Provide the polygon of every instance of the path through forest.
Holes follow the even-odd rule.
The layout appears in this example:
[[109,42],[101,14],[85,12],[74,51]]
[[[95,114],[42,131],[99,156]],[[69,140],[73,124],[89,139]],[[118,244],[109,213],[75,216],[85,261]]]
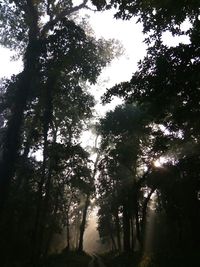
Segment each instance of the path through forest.
[[88,267],[106,267],[104,263],[102,262],[101,257],[95,254],[91,254],[92,259],[91,260],[89,263]]

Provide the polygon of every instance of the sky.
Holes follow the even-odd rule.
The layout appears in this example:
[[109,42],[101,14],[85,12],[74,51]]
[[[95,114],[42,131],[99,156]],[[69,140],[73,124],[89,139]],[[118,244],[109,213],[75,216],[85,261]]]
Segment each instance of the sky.
[[11,60],[11,57],[14,56],[14,52],[13,52],[8,49],[1,47],[0,48],[0,57],[1,61],[0,66],[0,78],[6,77],[10,77],[12,74],[16,74],[20,72],[22,69],[22,62],[20,61],[15,61]]
[[[114,10],[109,11],[92,13],[93,12],[87,12],[90,16],[90,22],[97,38],[103,37],[108,40],[109,38],[118,40],[122,45],[124,49],[124,54],[118,58],[114,59],[102,72],[99,78],[99,81],[95,87],[95,94],[97,101],[106,89],[111,87],[118,83],[130,80],[133,72],[137,70],[137,62],[145,56],[146,50],[146,46],[143,42],[144,37],[142,33],[142,28],[141,24],[136,24],[136,18],[129,21],[123,21],[119,19],[117,20],[113,18],[114,14]],[[121,101],[115,99],[115,101],[107,106],[103,106],[99,103],[96,107],[97,111],[100,116],[104,115],[107,110],[113,107]]]

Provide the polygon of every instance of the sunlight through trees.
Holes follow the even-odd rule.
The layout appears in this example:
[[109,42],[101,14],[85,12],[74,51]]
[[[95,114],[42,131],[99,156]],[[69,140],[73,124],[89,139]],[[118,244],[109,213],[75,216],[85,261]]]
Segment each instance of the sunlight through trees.
[[[87,266],[120,266],[132,267],[197,266],[198,254],[200,246],[200,204],[199,200],[200,184],[200,60],[200,6],[199,1],[166,1],[84,0],[80,1],[64,0],[0,0],[0,44],[5,48],[12,50],[16,58],[21,58],[23,66],[19,73],[0,81],[0,257],[2,267]],[[133,17],[143,26],[142,31],[147,49],[145,57],[138,62],[136,72],[133,66],[131,79],[114,85],[110,88],[104,88],[106,83],[98,83],[103,88],[97,93],[101,98],[101,104],[109,104],[112,109],[105,112],[105,108],[96,104],[95,87],[102,72],[113,60],[123,54],[124,50],[119,41],[112,39],[96,38],[88,17],[84,15],[84,10],[97,13],[111,10],[116,20],[129,20]],[[97,106],[102,107],[103,116],[98,116],[96,110]],[[106,252],[101,258],[92,252]],[[128,70],[121,65],[121,71],[128,74]],[[83,146],[83,135],[87,136],[87,140]],[[88,251],[92,256],[85,253],[84,249]],[[117,99],[117,106],[112,99]]]

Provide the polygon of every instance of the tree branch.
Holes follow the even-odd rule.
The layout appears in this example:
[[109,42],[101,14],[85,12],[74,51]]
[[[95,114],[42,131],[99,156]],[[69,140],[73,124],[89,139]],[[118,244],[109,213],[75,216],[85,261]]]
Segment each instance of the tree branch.
[[63,18],[70,15],[71,14],[78,11],[83,8],[87,6],[86,5],[88,1],[89,0],[83,0],[83,2],[79,5],[71,8],[70,10],[66,9],[60,12],[53,20],[49,21],[46,23],[41,31],[41,37],[44,37],[45,35],[51,27],[52,27]]
[[98,10],[97,9],[93,9],[86,5],[85,4],[85,8],[89,10],[94,12],[98,12]]

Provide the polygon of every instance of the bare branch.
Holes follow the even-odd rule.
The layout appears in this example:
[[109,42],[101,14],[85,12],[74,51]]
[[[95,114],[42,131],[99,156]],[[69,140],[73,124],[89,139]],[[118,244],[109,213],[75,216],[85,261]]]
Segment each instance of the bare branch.
[[59,13],[53,20],[49,21],[46,23],[41,31],[41,37],[44,37],[45,35],[52,26],[53,26],[63,18],[70,15],[71,14],[78,11],[83,8],[85,8],[88,1],[89,0],[83,0],[83,2],[79,5],[71,8],[70,10],[66,9]]
[[89,10],[94,12],[98,12],[98,10],[97,9],[93,9],[86,5],[85,4],[85,8]]

